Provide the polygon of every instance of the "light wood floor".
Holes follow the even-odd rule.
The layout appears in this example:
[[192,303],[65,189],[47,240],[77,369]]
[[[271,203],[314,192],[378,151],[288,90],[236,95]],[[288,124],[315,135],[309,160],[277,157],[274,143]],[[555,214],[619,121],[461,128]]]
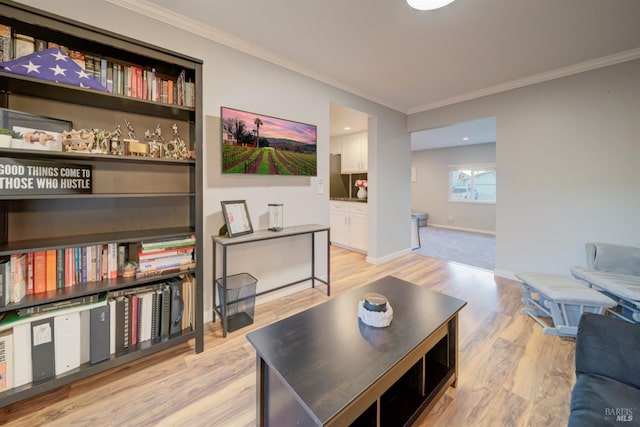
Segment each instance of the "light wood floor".
[[[412,254],[378,266],[366,264],[364,256],[332,247],[332,298],[383,276],[392,275],[468,301],[460,314],[460,374],[457,389],[450,389],[430,413],[422,415],[416,426],[567,426],[571,388],[574,382],[574,344],[573,340],[543,335],[539,326],[526,316],[519,313],[521,306],[519,286],[514,282],[494,277],[491,272]],[[219,323],[205,325],[205,352],[195,355],[191,342],[139,361],[78,382],[41,396],[1,409],[0,423],[27,426],[140,426],[144,425],[189,426],[255,426],[255,352],[244,336],[247,332],[326,301],[323,286],[257,306],[255,324],[229,334],[228,338],[222,339]]]

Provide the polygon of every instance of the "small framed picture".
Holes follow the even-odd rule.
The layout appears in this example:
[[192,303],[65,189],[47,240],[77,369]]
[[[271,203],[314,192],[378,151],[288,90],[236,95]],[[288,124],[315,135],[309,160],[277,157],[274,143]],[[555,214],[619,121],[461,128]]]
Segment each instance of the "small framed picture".
[[252,233],[253,229],[251,223],[250,218],[245,200],[237,200],[233,201],[221,201],[222,210],[229,238]]

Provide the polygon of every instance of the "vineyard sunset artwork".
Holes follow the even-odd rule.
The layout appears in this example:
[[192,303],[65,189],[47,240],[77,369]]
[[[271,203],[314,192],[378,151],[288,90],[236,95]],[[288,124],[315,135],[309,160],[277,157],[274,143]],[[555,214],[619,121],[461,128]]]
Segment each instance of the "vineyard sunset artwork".
[[317,176],[317,131],[316,126],[229,108],[221,106],[222,136],[222,173],[258,174],[263,175],[282,175]]

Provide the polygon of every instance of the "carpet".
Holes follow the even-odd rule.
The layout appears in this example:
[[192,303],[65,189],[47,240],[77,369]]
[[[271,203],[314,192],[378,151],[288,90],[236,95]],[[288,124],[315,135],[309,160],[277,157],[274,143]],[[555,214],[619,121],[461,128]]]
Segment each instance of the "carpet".
[[427,226],[419,229],[421,247],[414,250],[415,253],[448,261],[452,261],[493,271],[495,268],[495,236],[486,234],[477,233]]

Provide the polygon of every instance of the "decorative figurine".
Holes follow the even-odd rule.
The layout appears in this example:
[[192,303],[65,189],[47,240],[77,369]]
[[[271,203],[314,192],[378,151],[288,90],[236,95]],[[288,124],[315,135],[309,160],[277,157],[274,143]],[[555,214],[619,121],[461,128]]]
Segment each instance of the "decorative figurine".
[[124,140],[128,148],[128,154],[139,156],[146,156],[149,151],[149,147],[147,144],[136,139],[135,134],[133,127],[130,122],[126,119],[124,119],[128,132],[128,138]]
[[89,129],[83,129],[77,130],[73,129],[70,131],[63,131],[63,150],[69,152],[83,152],[88,153],[92,151],[95,141],[95,136],[93,131]]
[[180,138],[178,131],[178,126],[174,123],[172,126],[173,136],[172,134],[172,139],[164,144],[165,156],[167,158],[180,159],[189,158],[189,153],[186,146],[185,142]]
[[124,155],[124,148],[122,142],[119,140],[122,135],[121,125],[117,125],[117,129],[113,132],[112,131],[110,139],[111,143],[110,152],[114,155],[120,155],[120,156]]
[[149,153],[150,157],[158,158],[163,157],[164,145],[164,139],[161,133],[161,129],[159,123],[153,133],[149,129],[145,133],[145,140],[149,147]]
[[95,136],[96,146],[92,151],[103,154],[110,154],[110,146],[111,132],[103,129],[93,129],[94,134]]

